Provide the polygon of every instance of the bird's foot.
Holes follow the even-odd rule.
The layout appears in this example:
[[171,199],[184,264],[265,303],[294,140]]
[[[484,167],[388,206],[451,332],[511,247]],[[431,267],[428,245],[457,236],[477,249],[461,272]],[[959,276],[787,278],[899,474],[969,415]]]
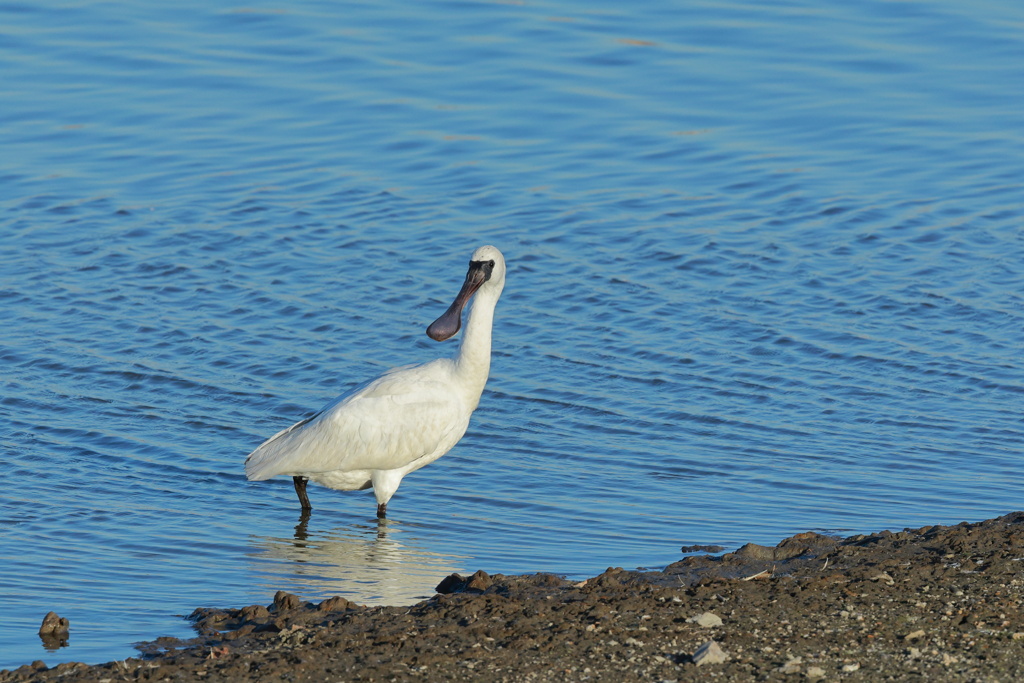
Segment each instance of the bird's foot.
[[386,503],[381,503],[383,504],[378,504],[377,509],[377,518],[382,519],[386,518],[386,511],[387,507]]

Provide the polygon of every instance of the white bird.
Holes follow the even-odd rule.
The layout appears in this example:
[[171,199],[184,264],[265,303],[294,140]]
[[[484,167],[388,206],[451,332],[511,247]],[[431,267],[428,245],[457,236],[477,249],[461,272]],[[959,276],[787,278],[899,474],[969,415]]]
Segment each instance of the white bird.
[[463,286],[448,310],[427,328],[427,335],[439,342],[459,332],[463,308],[475,293],[460,347],[454,358],[442,358],[423,364],[396,368],[332,401],[319,412],[274,435],[246,457],[245,466],[247,480],[258,481],[281,475],[291,476],[304,514],[312,509],[306,491],[307,480],[337,490],[374,489],[378,518],[385,518],[387,504],[405,476],[446,454],[462,438],[480,398],[489,373],[493,314],[505,282],[506,266],[501,251],[490,245],[474,250]]

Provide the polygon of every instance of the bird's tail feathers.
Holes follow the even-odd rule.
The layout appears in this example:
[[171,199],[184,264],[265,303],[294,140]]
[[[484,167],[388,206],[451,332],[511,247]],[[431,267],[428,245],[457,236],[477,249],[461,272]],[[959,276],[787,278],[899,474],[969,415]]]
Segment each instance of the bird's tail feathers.
[[247,456],[244,465],[247,479],[251,481],[262,481],[282,473],[280,467],[289,451],[286,437],[323,413],[318,413],[296,423],[274,435]]

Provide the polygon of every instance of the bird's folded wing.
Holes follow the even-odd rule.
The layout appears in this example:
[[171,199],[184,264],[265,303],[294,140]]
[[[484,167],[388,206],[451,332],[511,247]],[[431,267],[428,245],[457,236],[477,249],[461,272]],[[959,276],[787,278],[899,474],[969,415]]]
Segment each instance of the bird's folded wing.
[[340,470],[396,469],[453,444],[465,431],[470,413],[446,383],[422,379],[416,382],[401,381],[392,375],[385,375],[376,381],[328,406],[321,412],[275,435],[250,454],[246,461],[246,475],[251,480],[262,480],[281,474],[313,473]]

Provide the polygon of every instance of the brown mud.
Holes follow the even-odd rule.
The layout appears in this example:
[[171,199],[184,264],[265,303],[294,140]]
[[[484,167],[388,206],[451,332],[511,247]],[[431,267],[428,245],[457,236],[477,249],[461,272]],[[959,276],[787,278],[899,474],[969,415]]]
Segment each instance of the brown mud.
[[140,657],[94,666],[66,662],[49,670],[40,662],[0,673],[0,681],[407,681],[654,681],[695,680],[1024,681],[1024,512],[991,520],[836,539],[807,532],[784,540],[774,548],[751,545],[721,556],[691,556],[653,573],[613,568],[584,582],[570,582],[555,576],[452,575],[440,583],[436,597],[410,607],[363,607],[336,597],[314,605],[282,591],[271,604],[232,609],[198,609],[192,616],[199,637],[186,641],[166,638],[142,645]]

